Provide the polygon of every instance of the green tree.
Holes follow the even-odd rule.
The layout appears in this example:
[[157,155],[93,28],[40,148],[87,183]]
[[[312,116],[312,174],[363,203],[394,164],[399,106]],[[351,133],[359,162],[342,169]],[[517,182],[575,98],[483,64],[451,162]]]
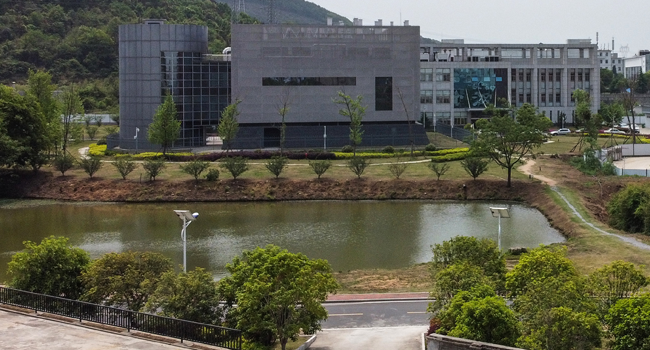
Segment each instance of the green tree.
[[366,158],[353,156],[353,157],[348,160],[348,164],[347,165],[350,170],[360,179],[365,170],[370,164],[370,163]]
[[576,312],[570,308],[562,307],[557,307],[550,310],[548,314],[549,319],[547,324],[537,329],[533,330],[532,334],[523,336],[519,341],[518,345],[530,349],[559,350],[589,350],[601,347],[602,327],[596,316],[583,312]]
[[52,84],[52,77],[50,73],[42,70],[36,71],[30,70],[29,72],[27,93],[35,98],[38,102],[45,124],[45,136],[48,143],[49,149],[55,153],[61,140],[61,131],[62,127],[61,116],[61,109],[59,103],[53,95],[58,86]]
[[361,123],[366,111],[367,107],[362,105],[362,101],[363,97],[360,95],[354,99],[347,95],[342,91],[338,91],[338,96],[332,100],[335,103],[343,107],[339,110],[339,114],[350,119],[350,144],[353,148],[353,154],[356,158],[356,152],[357,146],[361,144],[363,132]]
[[153,120],[148,129],[148,140],[153,144],[159,144],[163,149],[163,156],[165,156],[168,148],[172,146],[177,139],[179,135],[181,127],[181,122],[177,118],[177,111],[172,95],[167,95],[163,103],[159,107],[154,115]]
[[488,161],[483,159],[479,157],[468,157],[460,161],[461,165],[468,175],[470,175],[474,180],[482,174],[488,169]]
[[95,173],[101,169],[102,163],[100,158],[95,156],[88,156],[90,157],[83,158],[80,162],[80,164],[83,170],[88,174],[91,179]]
[[650,234],[650,184],[644,183],[632,184],[627,184],[625,188],[614,195],[607,204],[607,211],[609,215],[609,224],[613,227],[617,229],[632,233],[643,232],[641,233]]
[[429,162],[431,163],[428,163],[428,167],[436,174],[437,178],[438,182],[440,178],[440,177],[444,175],[450,168],[449,164],[445,163],[441,164],[433,162]]
[[240,175],[249,170],[248,165],[248,158],[241,157],[226,157],[221,160],[220,166],[225,169],[230,173],[235,181]]
[[145,252],[133,252],[129,251],[121,253],[109,253],[92,262],[91,266],[81,275],[86,289],[83,299],[91,302],[113,306],[126,306],[128,310],[138,311],[142,310],[152,293],[157,289],[159,280],[164,273],[172,270],[173,266],[171,260],[159,253]]
[[210,163],[206,161],[202,161],[198,159],[196,159],[189,162],[180,165],[180,169],[184,172],[194,177],[197,182],[201,174],[210,167]]
[[613,350],[645,350],[650,349],[650,294],[647,293],[639,296],[619,300],[609,311],[607,318],[607,322],[610,328],[609,331],[614,338],[610,348]]
[[285,119],[290,110],[290,106],[292,102],[292,87],[283,87],[282,96],[281,94],[279,102],[276,106],[277,111],[281,118],[281,124],[280,133],[281,131],[280,140],[280,155],[282,155],[284,151],[286,135],[286,126]]
[[519,323],[514,313],[506,304],[505,300],[497,296],[491,296],[480,299],[471,300],[463,304],[459,314],[455,321],[456,325],[448,334],[449,336],[469,339],[508,346],[514,346],[516,341],[519,336]]
[[46,134],[47,128],[37,100],[34,96],[30,95],[24,96],[19,95],[15,90],[6,86],[0,86],[0,121],[2,125],[1,129],[5,131],[7,146],[11,146],[11,150],[0,151],[0,152],[9,154],[0,163],[9,166],[31,166],[34,171],[37,171],[47,160],[45,153],[50,145]]
[[[327,319],[327,312],[322,305],[329,293],[334,293],[339,286],[332,276],[331,266],[324,260],[318,259],[312,260],[299,253],[295,254],[269,244],[266,248],[257,248],[251,251],[244,251],[242,257],[237,257],[226,267],[231,275],[222,279],[219,284],[219,291],[230,308],[228,317],[238,329],[242,329],[245,339],[264,345],[271,345],[277,340],[285,350],[288,339],[296,339],[301,328],[307,335],[320,329],[320,321]],[[236,303],[237,307],[231,308]]]
[[58,171],[61,172],[62,176],[64,176],[66,172],[74,167],[75,163],[75,158],[71,155],[68,153],[62,153],[54,157],[53,163],[53,167]]
[[78,114],[83,114],[84,112],[83,106],[73,83],[71,85],[63,89],[60,99],[61,113],[63,114],[61,131],[62,145],[62,150],[64,154],[67,150],[67,146],[70,139],[76,131],[75,129],[79,127],[77,117]]
[[610,89],[612,83],[614,79],[614,75],[615,75],[613,71],[608,69],[600,69],[600,88],[601,92],[611,92]]
[[556,248],[552,249],[542,246],[526,253],[521,256],[518,263],[511,271],[506,274],[506,288],[510,296],[514,298],[526,292],[531,282],[542,281],[550,277],[566,280],[575,278],[577,273],[573,264],[566,256],[567,252],[566,247]]
[[499,250],[496,243],[492,240],[486,239],[479,239],[475,237],[467,236],[457,236],[439,244],[435,244],[432,248],[433,257],[431,264],[431,269],[434,274],[441,270],[446,268],[451,265],[465,262],[481,268],[488,277],[495,281],[503,281],[506,273],[506,267],[505,256]]
[[220,298],[217,291],[217,284],[213,281],[213,276],[202,268],[197,267],[194,271],[176,274],[174,271],[167,271],[161,276],[155,291],[149,298],[145,307],[149,312],[158,313],[164,316],[202,323],[213,324],[220,324],[222,316],[220,304]]
[[137,164],[129,157],[119,157],[112,163],[111,163],[118,171],[124,180],[126,180],[126,177],[137,168]]
[[393,163],[389,164],[389,170],[393,176],[397,179],[401,178],[400,177],[404,172],[408,166],[408,164],[404,162],[401,162],[399,156],[397,160],[395,163]]
[[317,176],[319,180],[323,174],[331,167],[331,161],[327,160],[314,160],[316,161],[311,161],[310,160],[309,165]]
[[634,264],[618,260],[606,265],[592,273],[589,277],[589,289],[591,293],[596,299],[599,305],[599,315],[604,316],[608,311],[618,300],[630,297],[638,292],[642,288],[648,285],[648,280],[641,269],[636,268]]
[[286,167],[288,163],[288,161],[287,157],[279,156],[273,156],[272,158],[268,160],[265,166],[277,179]]
[[161,173],[166,167],[164,160],[152,159],[148,159],[144,161],[142,166],[151,181],[155,181],[156,177],[160,175]]
[[435,284],[433,290],[430,294],[430,298],[435,300],[427,306],[429,311],[435,314],[443,310],[458,292],[469,291],[478,286],[489,286],[493,288],[494,284],[489,278],[485,276],[483,269],[466,261],[462,261],[451,265],[435,273],[434,278]]
[[8,285],[13,288],[72,299],[77,299],[83,294],[84,290],[80,277],[87,268],[90,262],[89,254],[80,248],[72,247],[67,238],[51,236],[42,240],[40,244],[29,241],[24,242],[25,250],[14,254],[8,265],[8,274],[10,278]]
[[239,124],[237,120],[237,117],[240,113],[238,109],[238,106],[241,101],[237,99],[235,102],[226,107],[222,113],[221,118],[219,122],[217,131],[223,142],[226,147],[226,151],[230,151],[232,142],[235,138],[239,130]]
[[[487,112],[492,115],[491,119],[482,126],[481,132],[470,146],[475,155],[483,155],[491,159],[495,163],[508,171],[507,187],[511,187],[511,177],[512,169],[526,156],[532,154],[535,149],[541,146],[544,138],[544,134],[553,123],[544,114],[538,113],[535,107],[529,104],[525,104],[514,112],[508,109],[487,108]],[[509,114],[515,113],[515,119]]]

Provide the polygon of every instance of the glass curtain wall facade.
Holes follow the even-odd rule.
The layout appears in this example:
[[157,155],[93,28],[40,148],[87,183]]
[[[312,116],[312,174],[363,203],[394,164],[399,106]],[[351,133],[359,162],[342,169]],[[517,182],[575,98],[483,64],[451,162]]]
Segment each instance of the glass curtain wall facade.
[[179,119],[182,123],[181,134],[176,143],[192,147],[205,145],[206,136],[215,132],[222,112],[229,104],[230,96],[230,62],[225,62],[204,60],[202,54],[197,52],[163,52],[161,54],[161,97],[163,101],[166,95],[171,94],[175,101]]
[[489,106],[505,107],[504,104],[498,104],[503,99],[507,100],[508,96],[507,69],[478,68],[474,69],[465,68],[463,69],[454,69],[454,108],[474,108],[483,109]]

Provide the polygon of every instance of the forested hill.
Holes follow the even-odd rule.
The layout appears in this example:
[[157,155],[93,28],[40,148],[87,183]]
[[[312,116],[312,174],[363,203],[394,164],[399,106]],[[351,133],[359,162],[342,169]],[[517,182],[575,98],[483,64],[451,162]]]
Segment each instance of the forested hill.
[[[128,23],[138,23],[147,18],[163,18],[169,23],[197,24],[209,26],[209,50],[219,54],[230,42],[231,5],[240,2],[236,0],[217,2],[209,0],[0,0],[0,83],[9,84],[13,81],[24,84],[29,69],[48,69],[56,82],[94,80],[115,77],[118,69],[117,45],[118,25]],[[277,22],[286,23],[325,23],[328,16],[349,23],[346,19],[305,0],[275,0]],[[261,16],[260,23],[268,19],[264,0],[247,0],[246,12],[237,17],[240,22],[251,23],[257,21],[245,13]]]

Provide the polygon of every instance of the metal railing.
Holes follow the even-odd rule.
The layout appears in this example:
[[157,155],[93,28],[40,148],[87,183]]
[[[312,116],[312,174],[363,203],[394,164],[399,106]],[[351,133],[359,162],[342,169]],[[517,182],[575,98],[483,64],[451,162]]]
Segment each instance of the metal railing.
[[133,330],[180,339],[181,343],[185,340],[231,349],[241,350],[242,342],[240,330],[233,329],[143,313],[90,303],[41,294],[8,288],[0,287],[0,304],[10,305],[63,316],[126,329],[129,331]]

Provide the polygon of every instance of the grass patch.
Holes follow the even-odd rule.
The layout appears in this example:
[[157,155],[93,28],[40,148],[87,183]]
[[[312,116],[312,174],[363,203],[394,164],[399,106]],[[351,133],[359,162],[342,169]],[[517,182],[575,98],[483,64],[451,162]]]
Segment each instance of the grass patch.
[[428,263],[422,263],[405,268],[392,270],[384,269],[353,270],[345,272],[340,271],[333,274],[335,278],[341,287],[337,292],[344,294],[402,292],[415,292],[430,291],[433,286],[433,281],[430,275]]

